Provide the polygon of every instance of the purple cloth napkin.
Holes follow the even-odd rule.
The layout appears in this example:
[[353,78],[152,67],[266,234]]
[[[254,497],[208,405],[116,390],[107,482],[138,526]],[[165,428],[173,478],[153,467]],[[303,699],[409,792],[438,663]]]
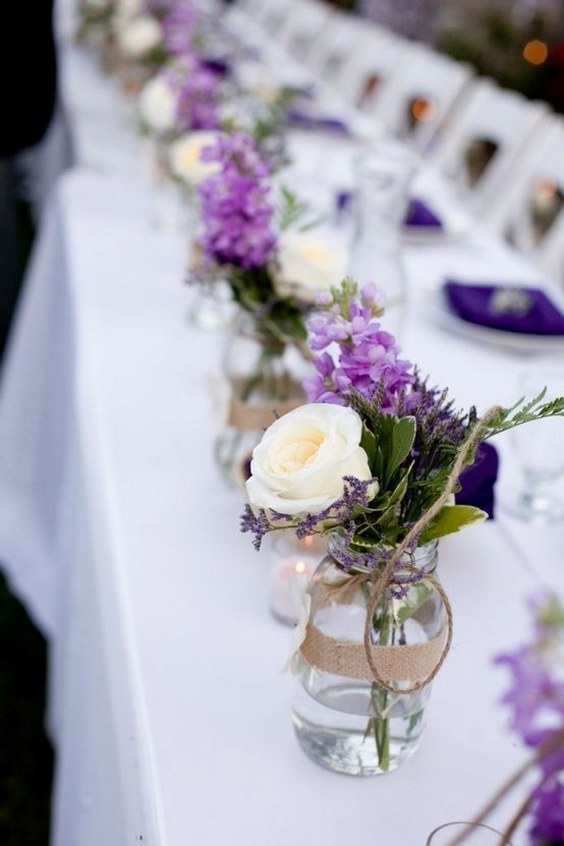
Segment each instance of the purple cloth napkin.
[[464,470],[460,477],[461,490],[456,494],[456,503],[475,506],[488,513],[489,518],[493,519],[495,503],[494,488],[498,473],[499,461],[496,449],[488,443],[481,443],[477,449],[475,462]]
[[[509,286],[497,285],[476,285],[463,283],[453,280],[447,280],[444,285],[444,290],[449,307],[461,318],[469,322],[488,327],[518,333],[545,335],[564,335],[564,316],[540,289],[532,288],[517,288],[513,289]],[[510,303],[513,295],[516,299],[515,307]]]
[[438,228],[442,229],[442,223],[439,217],[427,205],[423,200],[413,198],[410,202],[408,210],[405,217],[404,226]]
[[204,67],[217,75],[217,76],[224,77],[231,75],[232,71],[232,66],[230,61],[226,58],[205,58],[201,61]]
[[286,111],[286,120],[292,125],[299,128],[308,129],[315,131],[322,131],[345,135],[350,135],[348,127],[344,122],[338,119],[329,117],[316,117],[308,114],[300,109],[291,108]]

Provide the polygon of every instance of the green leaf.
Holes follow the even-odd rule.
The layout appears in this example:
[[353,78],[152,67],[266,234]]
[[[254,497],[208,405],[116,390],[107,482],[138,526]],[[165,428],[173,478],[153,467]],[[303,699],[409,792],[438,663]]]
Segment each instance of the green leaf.
[[391,451],[388,460],[388,478],[392,474],[409,455],[415,438],[416,428],[416,422],[413,416],[399,418],[392,430],[392,436]]
[[372,432],[370,432],[367,428],[363,426],[360,445],[366,453],[368,458],[369,465],[373,470],[373,463],[375,458],[377,446],[376,445],[376,440]]
[[443,507],[439,513],[429,525],[423,530],[420,540],[421,544],[429,542],[431,540],[459,531],[466,526],[485,520],[488,516],[487,513],[478,508],[467,505],[448,505]]
[[419,582],[410,586],[408,596],[402,599],[392,599],[392,611],[396,625],[402,625],[415,614],[433,593],[433,589],[431,585],[425,582]]

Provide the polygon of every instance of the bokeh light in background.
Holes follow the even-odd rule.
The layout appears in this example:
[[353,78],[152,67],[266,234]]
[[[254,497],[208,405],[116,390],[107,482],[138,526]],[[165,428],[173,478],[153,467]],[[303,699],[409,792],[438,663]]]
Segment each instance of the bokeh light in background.
[[538,39],[532,39],[526,43],[523,49],[523,56],[528,63],[535,65],[541,65],[546,61],[548,54],[548,48],[546,43]]
[[413,118],[417,121],[427,121],[432,119],[436,112],[436,104],[431,100],[424,97],[416,97],[411,104],[411,111]]

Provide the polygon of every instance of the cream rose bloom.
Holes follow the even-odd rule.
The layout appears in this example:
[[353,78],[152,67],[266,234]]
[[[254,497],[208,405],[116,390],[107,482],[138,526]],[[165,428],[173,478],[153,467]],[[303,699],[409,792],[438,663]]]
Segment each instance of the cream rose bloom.
[[161,29],[157,21],[153,18],[144,14],[129,21],[125,21],[119,29],[118,36],[119,46],[124,53],[133,58],[139,58],[149,53],[160,45],[162,41]]
[[165,133],[173,130],[176,123],[176,98],[169,84],[161,77],[157,76],[148,81],[141,90],[138,103],[139,116],[143,124],[150,130],[157,133]]
[[[259,444],[254,450],[251,465],[251,476],[246,482],[247,493],[251,506],[293,515],[309,513],[316,514],[329,507],[342,496],[344,489],[343,476],[350,475],[364,481],[372,478],[366,453],[360,445],[363,424],[357,413],[348,407],[321,403],[312,403],[301,406],[278,419],[268,428]],[[378,491],[374,485],[373,496]]]
[[219,162],[208,162],[202,161],[201,156],[202,151],[205,147],[214,145],[219,137],[219,133],[212,131],[196,131],[183,136],[172,143],[169,148],[169,161],[172,174],[183,183],[192,188],[196,187],[208,177],[219,170]]
[[275,274],[277,291],[282,295],[294,294],[301,299],[309,302],[314,300],[317,294],[329,290],[331,286],[339,284],[346,275],[348,255],[343,243],[329,241],[329,237],[311,232],[287,232],[280,235],[277,254],[278,266]]

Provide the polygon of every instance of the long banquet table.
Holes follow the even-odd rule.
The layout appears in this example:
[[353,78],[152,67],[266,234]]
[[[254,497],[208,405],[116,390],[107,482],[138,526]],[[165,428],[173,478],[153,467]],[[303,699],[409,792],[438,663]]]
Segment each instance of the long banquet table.
[[[492,655],[521,643],[528,630],[527,597],[543,586],[559,588],[564,529],[561,523],[540,529],[522,526],[499,510],[497,519],[445,540],[441,545],[440,574],[454,606],[455,630],[452,652],[435,682],[420,752],[397,772],[375,779],[354,779],[324,771],[305,759],[293,737],[290,719],[293,680],[280,671],[287,656],[289,632],[272,620],[267,607],[267,562],[237,530],[242,496],[223,487],[212,459],[213,413],[210,385],[220,365],[222,337],[195,331],[185,319],[192,294],[182,282],[186,258],[186,237],[158,231],[148,221],[150,190],[142,172],[133,165],[117,169],[102,152],[96,162],[84,153],[81,166],[62,179],[36,249],[5,368],[0,405],[0,556],[13,586],[48,637],[51,648],[49,725],[57,750],[52,846],[149,846],[302,844],[332,846],[343,843],[424,846],[431,830],[445,821],[470,818],[525,756],[506,728],[507,716],[499,704],[505,674],[492,666]],[[561,352],[527,356],[439,329],[426,312],[427,295],[445,273],[457,270],[469,278],[538,280],[536,271],[476,226],[466,239],[407,246],[407,259],[412,295],[403,342],[404,352],[441,384],[449,384],[459,405],[509,401],[514,378],[523,365],[558,365]],[[500,497],[521,482],[506,442],[501,439]],[[92,85],[107,86],[84,55],[71,49],[66,65],[91,75]],[[117,131],[134,146],[123,121]],[[505,805],[497,821],[509,818],[512,806]],[[89,124],[75,116],[77,135]]]

